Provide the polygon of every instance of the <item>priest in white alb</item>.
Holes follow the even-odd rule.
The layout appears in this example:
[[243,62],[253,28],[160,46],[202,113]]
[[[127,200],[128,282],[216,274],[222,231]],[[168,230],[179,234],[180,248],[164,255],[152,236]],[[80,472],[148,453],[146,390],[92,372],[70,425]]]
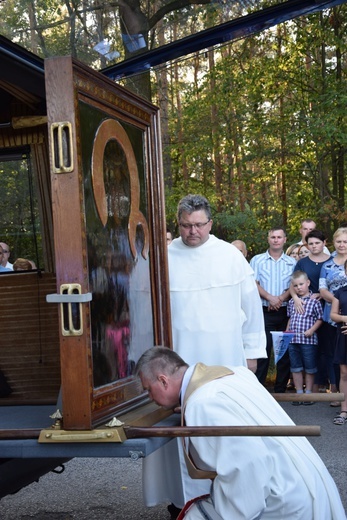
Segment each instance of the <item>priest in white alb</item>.
[[[179,520],[287,520],[346,520],[346,515],[336,485],[321,459],[306,438],[293,436],[247,436],[205,436],[179,439],[184,447],[188,466],[194,475],[200,474],[206,478],[210,488],[208,497],[200,498],[179,514]],[[295,426],[286,413],[251,372],[244,367],[207,366],[201,363],[189,366],[173,351],[164,347],[153,347],[142,354],[135,371],[140,377],[143,387],[157,404],[168,410],[182,404],[182,424],[189,426]],[[166,472],[172,471],[168,465]]]
[[[201,362],[208,364],[231,366],[246,366],[255,373],[258,358],[267,358],[262,306],[252,269],[240,251],[234,246],[210,234],[212,223],[211,207],[207,199],[200,195],[187,195],[178,204],[177,218],[180,234],[168,247],[169,275],[173,349],[190,364]],[[190,479],[183,460],[181,444],[175,439],[143,461],[144,470],[143,486],[145,503],[150,506],[167,501],[172,503],[178,511],[190,499],[207,491],[206,481],[194,480]],[[172,475],[162,476],[163,468],[172,467]],[[173,510],[171,518],[176,518]]]

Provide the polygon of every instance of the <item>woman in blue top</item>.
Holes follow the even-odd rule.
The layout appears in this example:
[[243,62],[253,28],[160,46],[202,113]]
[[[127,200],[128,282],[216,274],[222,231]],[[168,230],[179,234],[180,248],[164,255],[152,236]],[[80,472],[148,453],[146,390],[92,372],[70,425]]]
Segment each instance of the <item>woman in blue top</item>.
[[[341,405],[341,411],[333,421],[335,425],[344,425],[347,421],[347,334],[347,285],[337,290],[332,302],[331,317],[337,324],[337,333],[335,354],[334,359],[334,363],[339,364],[340,368],[340,391],[345,394],[345,398]],[[347,269],[347,261],[344,265],[345,273]]]
[[[342,287],[347,286],[347,277],[344,266],[347,259],[347,226],[336,230],[333,236],[333,241],[336,252],[336,255],[332,257],[323,264],[321,271],[319,282],[319,290],[322,297],[325,301],[323,319],[328,324],[326,327],[327,332],[325,339],[326,344],[329,348],[330,358],[330,362],[334,355],[336,339],[336,323],[330,318],[331,306],[336,291]],[[335,384],[339,381],[339,372],[338,365],[333,365],[336,369]],[[329,382],[333,383],[332,378]]]

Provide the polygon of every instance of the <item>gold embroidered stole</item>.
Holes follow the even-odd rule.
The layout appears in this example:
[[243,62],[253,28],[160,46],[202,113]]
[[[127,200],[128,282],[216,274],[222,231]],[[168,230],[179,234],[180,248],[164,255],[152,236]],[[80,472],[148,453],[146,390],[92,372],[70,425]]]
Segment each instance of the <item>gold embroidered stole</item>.
[[[196,390],[208,382],[233,374],[231,370],[226,367],[220,366],[207,366],[199,362],[195,367],[191,378],[186,390],[184,397],[184,401],[182,405],[181,421],[181,425],[185,425],[184,414],[187,401],[194,392]],[[183,437],[183,447],[185,460],[190,477],[194,479],[214,479],[217,474],[213,471],[202,470],[197,467],[191,458],[186,447],[185,439]]]

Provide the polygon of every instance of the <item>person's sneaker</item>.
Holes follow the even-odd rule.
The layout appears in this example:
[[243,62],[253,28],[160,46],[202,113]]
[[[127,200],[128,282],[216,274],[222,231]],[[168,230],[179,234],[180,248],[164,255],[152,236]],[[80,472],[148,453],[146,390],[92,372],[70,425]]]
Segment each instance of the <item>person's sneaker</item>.
[[305,403],[302,402],[300,401],[293,401],[291,404],[294,406],[299,406]]
[[302,404],[305,406],[313,405],[315,403],[312,401],[304,401]]

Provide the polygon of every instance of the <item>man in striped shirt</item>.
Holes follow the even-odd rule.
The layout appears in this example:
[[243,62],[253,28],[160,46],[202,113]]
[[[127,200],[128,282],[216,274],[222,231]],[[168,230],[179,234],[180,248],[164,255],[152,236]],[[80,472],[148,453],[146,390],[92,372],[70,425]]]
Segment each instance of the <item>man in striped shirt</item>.
[[[264,317],[265,329],[267,340],[267,350],[268,358],[259,359],[256,375],[261,383],[265,385],[271,356],[272,346],[272,342],[271,331],[285,331],[287,323],[287,314],[286,310],[287,302],[290,297],[289,287],[291,282],[291,276],[297,261],[284,253],[283,249],[286,242],[286,231],[281,227],[272,228],[268,233],[268,240],[269,248],[265,253],[259,254],[252,258],[250,264],[254,271],[259,293],[262,301]],[[275,393],[284,393],[290,376],[290,365],[288,351],[278,362],[277,366],[276,379],[274,389]]]

